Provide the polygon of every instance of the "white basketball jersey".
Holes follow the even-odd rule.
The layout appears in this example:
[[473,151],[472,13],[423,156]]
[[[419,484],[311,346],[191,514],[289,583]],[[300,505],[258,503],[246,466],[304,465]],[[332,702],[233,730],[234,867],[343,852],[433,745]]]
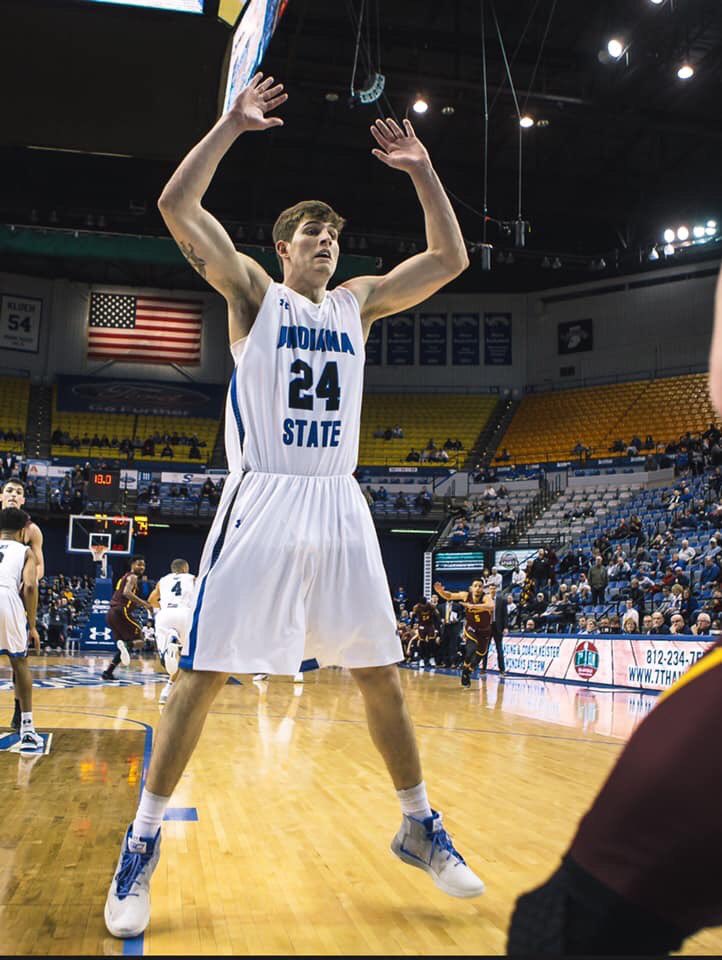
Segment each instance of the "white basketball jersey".
[[191,608],[193,595],[195,578],[189,573],[176,574],[172,573],[162,577],[159,582],[159,602],[162,610],[186,607]]
[[236,364],[227,399],[225,441],[229,469],[233,472],[247,470],[275,474],[327,476],[352,474],[357,464],[365,356],[365,348],[358,301],[349,290],[341,286],[327,293],[319,305],[282,284],[271,281],[249,335],[231,346]]
[[10,540],[0,540],[0,590],[8,590],[19,596],[22,583],[22,574],[28,547],[24,544]]

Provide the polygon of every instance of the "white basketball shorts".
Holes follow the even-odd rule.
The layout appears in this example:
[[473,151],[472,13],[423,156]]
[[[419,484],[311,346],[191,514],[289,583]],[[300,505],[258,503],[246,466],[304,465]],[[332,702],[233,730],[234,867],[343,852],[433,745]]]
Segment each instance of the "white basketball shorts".
[[399,662],[403,655],[375,528],[367,505],[356,481],[349,475],[322,477],[271,474],[255,472],[230,474],[202,555],[196,590],[187,654],[180,661],[181,668],[236,673],[295,674],[303,660],[315,658],[321,666],[334,665],[351,668],[381,666]]
[[27,620],[25,610],[21,599],[17,592],[0,588],[0,654],[8,655],[15,658],[27,656]]
[[188,607],[158,609],[154,617],[154,623],[156,646],[160,655],[164,654],[172,635],[176,634],[180,641],[183,652],[187,652],[188,638],[192,610]]

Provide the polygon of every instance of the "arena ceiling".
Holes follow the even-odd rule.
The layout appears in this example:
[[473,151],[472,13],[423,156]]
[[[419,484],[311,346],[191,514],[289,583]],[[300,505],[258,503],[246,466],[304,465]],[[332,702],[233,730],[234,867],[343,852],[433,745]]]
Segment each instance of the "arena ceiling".
[[[487,239],[513,255],[514,264],[496,264],[489,275],[481,272],[478,254],[458,289],[529,289],[589,279],[591,261],[604,259],[606,275],[647,264],[646,255],[666,225],[722,217],[722,192],[719,157],[722,146],[722,4],[717,0],[494,0],[519,102],[537,123],[523,134],[522,217],[532,226],[523,252],[491,221]],[[348,218],[347,242],[390,263],[421,239],[423,223],[410,183],[372,158],[368,126],[379,113],[405,116],[417,92],[431,104],[424,117],[411,116],[455,202],[465,235],[472,245],[482,239],[484,125],[482,87],[480,0],[291,0],[265,60],[265,68],[284,81],[289,93],[282,130],[244,137],[225,160],[208,200],[234,234],[242,224],[244,242],[256,242],[259,225],[269,225],[279,210],[303,197],[325,198]],[[5,222],[47,221],[55,210],[59,225],[84,226],[87,214],[104,217],[108,230],[162,232],[154,202],[174,163],[214,120],[228,31],[217,19],[88,4],[78,0],[0,0],[5,52],[0,69],[5,96],[0,136],[0,219]],[[517,217],[518,121],[496,33],[491,0],[486,0],[489,97],[489,215],[497,222]],[[356,87],[365,87],[370,72],[385,75],[385,97],[370,106],[349,101],[357,22],[362,5],[365,13]],[[612,35],[622,36],[630,50],[619,62],[601,63],[599,55]],[[687,58],[697,71],[691,80],[679,81],[676,68]],[[557,271],[540,267],[545,254],[563,264]]]

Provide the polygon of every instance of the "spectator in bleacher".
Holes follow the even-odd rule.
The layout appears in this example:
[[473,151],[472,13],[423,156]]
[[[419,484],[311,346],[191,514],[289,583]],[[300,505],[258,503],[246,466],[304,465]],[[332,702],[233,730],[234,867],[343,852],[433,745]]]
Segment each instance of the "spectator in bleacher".
[[675,635],[690,635],[691,631],[686,625],[684,616],[681,613],[677,612],[671,615],[670,626],[670,634]]
[[666,623],[664,613],[661,609],[656,609],[652,614],[653,633],[656,635],[668,635],[670,632],[669,628]]
[[370,486],[367,484],[363,491],[363,494],[369,507],[373,506],[375,498]]
[[406,462],[420,462],[421,458],[421,454],[419,451],[412,449],[406,457]]
[[652,436],[648,434],[645,439],[644,448],[646,450],[653,450],[655,447],[655,442]]
[[532,563],[532,569],[531,571],[537,590],[541,587],[545,587],[550,579],[550,568],[545,549],[540,547]]
[[407,501],[406,495],[400,490],[394,502],[394,505],[397,510],[405,510],[409,509],[409,505]]
[[196,459],[200,460],[202,457],[202,453],[197,443],[194,441],[189,449],[188,458],[191,459]]
[[579,632],[585,635],[589,635],[598,633],[597,623],[594,617],[586,617],[586,623],[584,629]]
[[698,614],[695,622],[691,629],[691,633],[696,636],[709,636],[711,633],[712,624],[711,619],[708,613],[703,611]]
[[512,594],[508,594],[506,600],[506,615],[507,623],[510,628],[513,628],[517,626],[518,620],[519,607]]
[[633,577],[630,582],[628,587],[624,588],[623,595],[631,600],[632,604],[638,613],[638,619],[642,618],[644,614],[645,602],[646,597],[644,589],[642,588],[638,577]]
[[[202,502],[204,498],[208,498],[209,504],[214,505],[219,502],[219,498],[215,483],[213,481],[210,477],[207,477],[201,489],[200,496],[200,501]],[[373,498],[371,498],[371,502],[373,502]],[[368,485],[366,489],[368,490]]]
[[537,624],[538,625],[541,617],[547,609],[548,605],[547,601],[543,592],[538,592],[532,601],[528,605],[526,609],[526,616],[532,616]]
[[528,570],[529,565],[527,565],[527,569],[522,569],[517,562],[512,570],[511,581],[512,587],[521,587],[524,583],[528,575],[529,575]]
[[397,424],[391,428],[392,437],[395,439],[404,439],[404,433],[401,425]]
[[703,562],[703,566],[700,577],[700,583],[703,585],[717,582],[720,576],[720,568],[713,557],[709,556],[706,556]]
[[690,588],[685,588],[682,593],[680,607],[680,611],[688,623],[692,622],[699,606],[697,599]]
[[653,619],[651,615],[644,615],[642,622],[641,632],[648,635],[654,633]]
[[498,461],[503,462],[507,462],[512,458],[507,448],[502,449],[502,453],[495,458]]
[[629,579],[631,575],[631,569],[630,565],[624,556],[617,554],[608,568],[608,582],[615,582]]
[[388,492],[384,486],[380,485],[376,493],[376,499],[382,502],[388,501]]
[[455,545],[461,545],[467,541],[469,533],[469,525],[461,518],[455,521],[455,522],[449,538],[451,543]]
[[640,632],[638,623],[632,616],[625,616],[622,622],[622,632],[625,634],[635,634]]
[[529,633],[536,633],[537,629],[535,621],[532,617],[525,620],[524,628],[524,632]]
[[421,510],[424,515],[428,514],[432,508],[433,503],[433,499],[427,488],[425,486],[418,494],[415,499],[415,504],[417,508]]
[[638,628],[640,621],[640,614],[637,608],[635,607],[634,602],[630,597],[625,600],[625,606],[622,612],[622,623],[628,619],[633,619]]
[[148,438],[143,442],[142,453],[143,456],[155,456],[155,446],[154,442],[152,438]]
[[165,459],[173,459],[174,455],[173,450],[169,444],[166,442],[161,453],[161,457]]
[[587,575],[588,580],[591,591],[591,599],[593,604],[600,604],[604,602],[604,597],[607,586],[609,582],[609,576],[607,570],[604,566],[602,555],[595,556],[594,562],[589,568]]
[[617,614],[613,614],[609,617],[610,633],[614,635],[620,635],[622,632],[622,628],[620,618]]
[[498,592],[501,592],[503,579],[502,575],[496,566],[493,566],[490,574],[486,581],[485,586],[489,587],[494,586]]
[[679,552],[679,557],[687,563],[691,562],[696,555],[696,551],[694,547],[691,547],[688,540],[684,539],[682,542],[682,547]]

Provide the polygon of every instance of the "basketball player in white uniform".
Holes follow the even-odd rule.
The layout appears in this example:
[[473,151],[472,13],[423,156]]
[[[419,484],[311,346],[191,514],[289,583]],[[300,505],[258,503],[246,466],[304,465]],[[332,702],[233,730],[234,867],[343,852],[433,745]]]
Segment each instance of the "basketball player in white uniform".
[[28,638],[37,643],[36,617],[38,597],[36,563],[33,551],[23,541],[25,528],[29,518],[21,509],[8,508],[0,511],[0,654],[7,655],[13,665],[16,688],[21,708],[20,751],[21,755],[31,755],[43,749],[44,741],[34,729],[32,714],[32,679],[27,660]]
[[282,212],[273,230],[275,249],[283,267],[284,283],[277,283],[253,260],[236,251],[221,224],[200,205],[221,159],[240,134],[283,124],[266,113],[286,101],[282,86],[257,74],[210,133],[188,154],[165,188],[158,204],[173,237],[195,269],[227,298],[234,370],[228,394],[225,441],[230,472],[201,560],[187,653],[181,659],[181,674],[160,720],[146,784],[134,822],[128,828],[104,910],[107,928],[114,936],[133,937],[146,929],[150,915],[149,880],[160,855],[160,826],[168,801],[193,751],[214,698],[231,673],[294,674],[303,659],[350,668],[364,698],[370,733],[385,762],[402,806],[402,823],[391,849],[402,861],[427,871],[440,889],[457,897],[479,896],[484,886],[456,850],[428,800],[413,728],[405,705],[396,664],[404,659],[372,517],[353,473],[357,462],[366,337],[375,319],[409,309],[432,295],[466,268],[468,259],[459,225],[427,153],[408,122],[377,121],[371,129],[378,146],[372,153],[386,165],[409,174],[424,212],[428,247],[381,277],[358,277],[330,291],[326,288],[337,266],[342,219],[326,204],[310,200]]
[[[43,536],[41,530],[28,516],[22,542],[31,548],[36,562],[36,583],[40,581],[44,575]],[[25,503],[24,485],[20,480],[10,479],[5,482],[0,493],[0,509],[13,508],[22,509]],[[20,701],[16,695],[14,705],[14,712],[11,724],[12,729],[19,732],[21,721],[21,712]],[[36,653],[40,653],[40,642],[37,633],[34,643]],[[13,667],[13,681],[15,686],[15,661],[12,661]]]
[[159,703],[166,703],[177,673],[180,654],[187,644],[195,582],[195,577],[189,572],[190,568],[188,562],[183,559],[174,559],[171,564],[171,572],[159,580],[148,598],[148,603],[157,611],[154,618],[156,644],[161,663],[170,676],[159,697]]

